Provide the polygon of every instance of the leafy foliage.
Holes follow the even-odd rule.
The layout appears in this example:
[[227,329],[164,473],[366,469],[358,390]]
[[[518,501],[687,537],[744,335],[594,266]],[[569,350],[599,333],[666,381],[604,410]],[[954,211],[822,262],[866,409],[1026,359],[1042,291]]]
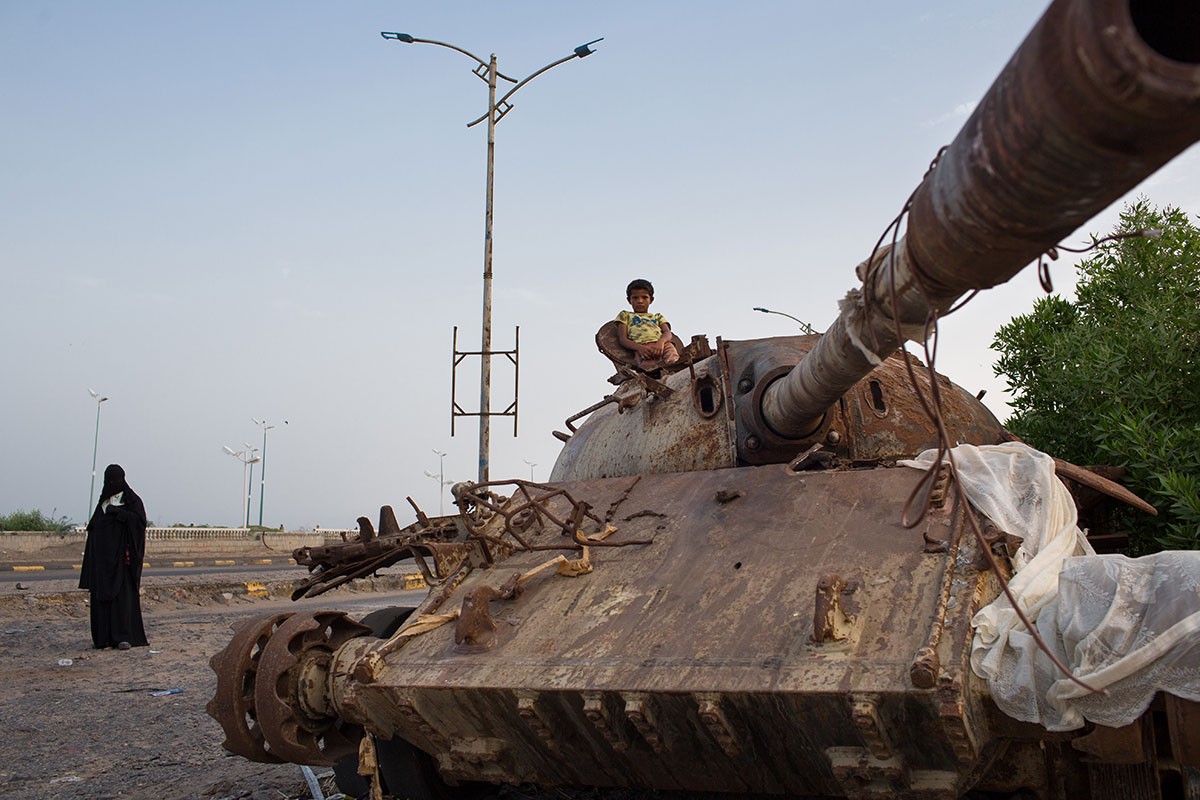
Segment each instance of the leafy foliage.
[[1136,549],[1200,548],[1200,383],[1196,380],[1200,346],[1200,230],[1177,208],[1154,209],[1142,198],[1124,210],[1115,235],[1158,228],[1162,236],[1101,240],[1093,255],[1078,265],[1080,274],[1074,303],[1055,295],[1038,300],[1030,314],[1015,317],[998,331],[991,347],[1000,353],[994,372],[1006,376],[1015,412],[1005,425],[1031,445],[1076,464],[1109,463],[1127,467],[1129,488],[1151,501],[1161,513],[1156,520],[1142,515],[1129,517]]
[[6,515],[0,515],[0,531],[25,532],[70,532],[73,528],[73,523],[66,517],[57,517],[44,515],[40,510],[28,511],[18,510]]

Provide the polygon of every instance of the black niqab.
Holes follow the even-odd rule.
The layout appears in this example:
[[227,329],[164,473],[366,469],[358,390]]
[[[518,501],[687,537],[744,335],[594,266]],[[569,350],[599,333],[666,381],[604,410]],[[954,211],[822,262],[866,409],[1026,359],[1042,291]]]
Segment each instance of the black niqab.
[[124,470],[120,465],[112,464],[105,469],[104,478],[100,499],[101,504],[108,499],[120,492],[127,491],[132,492],[127,483]]

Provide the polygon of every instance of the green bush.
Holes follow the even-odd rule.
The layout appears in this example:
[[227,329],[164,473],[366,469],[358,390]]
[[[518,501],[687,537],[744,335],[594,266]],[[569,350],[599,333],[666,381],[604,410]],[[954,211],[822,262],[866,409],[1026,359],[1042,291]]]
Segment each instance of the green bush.
[[70,519],[66,517],[54,517],[52,512],[50,516],[45,515],[39,510],[27,511],[19,509],[7,515],[0,515],[0,531],[27,532],[70,532],[74,526]]
[[1128,469],[1127,486],[1158,508],[1157,519],[1138,513],[1126,516],[1135,551],[1200,548],[1200,394],[1197,390],[1200,347],[1200,231],[1179,208],[1154,209],[1141,198],[1123,211],[1116,234],[1157,229],[1157,236],[1114,239],[1103,243],[1078,266],[1080,274],[1074,303],[1055,295],[1039,300],[1031,313],[1015,317],[998,331],[991,347],[1001,354],[994,371],[1008,379],[1014,413],[1005,425],[1033,447],[1077,464],[1116,464]]

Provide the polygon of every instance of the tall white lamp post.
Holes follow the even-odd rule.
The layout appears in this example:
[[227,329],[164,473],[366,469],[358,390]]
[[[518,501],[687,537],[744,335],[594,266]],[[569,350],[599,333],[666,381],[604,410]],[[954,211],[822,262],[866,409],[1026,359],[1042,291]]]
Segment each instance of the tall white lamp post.
[[439,516],[444,516],[444,488],[446,484],[444,477],[444,459],[447,454],[435,448],[431,451],[439,456],[439,472],[437,476],[433,476],[431,473],[425,472],[429,477],[436,477],[439,482]]
[[259,448],[252,448],[247,443],[247,449],[242,451],[235,451],[226,445],[222,448],[225,453],[238,459],[244,464],[242,494],[240,501],[243,523],[243,527],[248,528],[250,501],[250,479],[248,470],[252,469],[253,464],[258,463],[261,459],[254,454]]
[[447,481],[439,475],[424,469],[423,473],[428,477],[439,483],[439,516],[444,516],[444,501],[445,487],[452,485],[455,481]]
[[526,464],[530,467],[530,481],[533,482],[534,480],[534,468],[538,465],[534,462],[532,462],[527,459],[523,459]]
[[84,515],[85,525],[89,521],[93,510],[94,494],[94,486],[96,474],[96,468],[98,445],[98,434],[100,422],[100,408],[101,404],[110,398],[102,396],[90,388],[88,390],[92,398],[97,402],[92,466],[91,475],[91,486],[89,494],[89,501],[86,514]]
[[[263,512],[265,496],[265,471],[267,448],[267,435],[269,430],[277,427],[272,424],[268,424],[266,420],[251,417],[252,421],[263,429],[263,442],[261,450],[261,461],[262,465],[260,479],[260,503],[258,523],[260,528],[263,524]],[[288,421],[284,419],[283,424],[287,425]]]
[[[246,484],[246,504],[245,527],[249,528],[249,515],[252,502],[254,465],[260,461],[262,457],[256,457],[249,463],[249,472]],[[259,448],[254,446],[247,442],[244,442],[244,446],[249,453],[256,454],[260,452]]]

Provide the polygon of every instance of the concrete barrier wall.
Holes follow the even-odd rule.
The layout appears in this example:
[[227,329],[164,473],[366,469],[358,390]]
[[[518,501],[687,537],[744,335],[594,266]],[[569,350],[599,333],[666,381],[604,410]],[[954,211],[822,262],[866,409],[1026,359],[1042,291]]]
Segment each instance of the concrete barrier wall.
[[[266,552],[290,556],[293,550],[302,547],[323,545],[326,541],[326,532],[293,532],[283,531],[251,532],[245,529],[161,528],[148,528],[147,533],[147,559],[156,554],[258,554]],[[35,557],[42,552],[75,547],[82,553],[86,539],[86,533],[14,532],[0,532],[0,551],[4,551],[8,556]]]
[[87,534],[79,533],[67,533],[63,534],[39,532],[0,532],[0,549],[10,554],[28,555],[43,550],[77,544],[81,553]]

